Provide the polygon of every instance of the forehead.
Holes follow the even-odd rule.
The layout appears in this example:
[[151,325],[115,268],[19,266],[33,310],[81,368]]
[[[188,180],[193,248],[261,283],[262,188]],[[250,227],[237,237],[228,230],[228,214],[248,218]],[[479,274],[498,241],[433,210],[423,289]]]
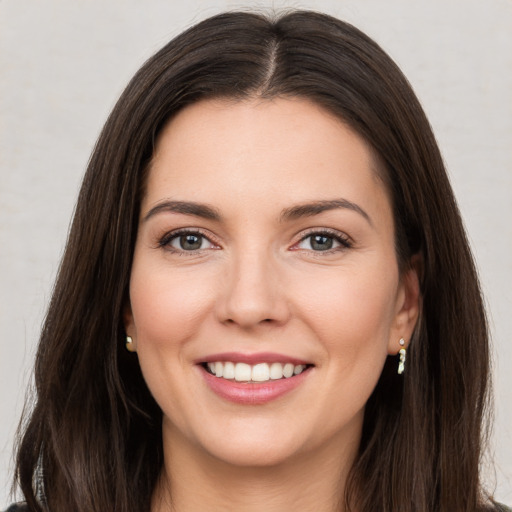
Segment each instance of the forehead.
[[261,205],[290,202],[331,199],[340,196],[353,200],[365,201],[378,207],[389,200],[378,173],[376,161],[367,143],[340,119],[309,100],[297,98],[278,98],[273,100],[232,101],[228,100],[204,100],[182,110],[169,122],[159,136],[150,167],[143,209],[163,197],[212,202],[241,204],[258,197]]

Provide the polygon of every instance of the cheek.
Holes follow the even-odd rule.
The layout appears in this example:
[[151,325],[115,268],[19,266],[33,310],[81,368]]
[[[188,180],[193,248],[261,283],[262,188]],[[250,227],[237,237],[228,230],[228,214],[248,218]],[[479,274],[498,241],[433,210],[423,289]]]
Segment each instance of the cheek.
[[130,284],[130,299],[133,318],[138,344],[162,345],[162,350],[170,344],[177,344],[191,337],[200,326],[209,309],[213,296],[212,285],[198,272],[182,272],[170,271],[165,265],[160,268],[155,268],[148,271],[143,271],[143,266],[134,262]]
[[[205,321],[213,296],[211,288],[199,273],[170,271],[168,265],[148,265],[142,260],[135,259],[130,282],[130,298],[134,333],[137,343],[137,355],[143,376],[152,394],[166,415],[186,429],[185,417],[183,413],[187,408],[187,403],[181,400],[185,396],[194,404],[194,390],[187,388],[187,377],[191,369],[189,353],[192,339],[196,338]],[[179,374],[180,378],[170,378]]]
[[364,272],[346,267],[335,272],[317,273],[302,281],[301,290],[297,290],[296,297],[303,297],[299,304],[303,317],[321,341],[330,358],[335,357],[340,358],[340,363],[348,367],[354,365],[355,360],[367,356],[367,363],[381,365],[386,355],[390,332],[394,317],[395,301],[399,273],[391,271],[392,265],[386,268],[386,272],[380,272],[380,266],[366,267]]

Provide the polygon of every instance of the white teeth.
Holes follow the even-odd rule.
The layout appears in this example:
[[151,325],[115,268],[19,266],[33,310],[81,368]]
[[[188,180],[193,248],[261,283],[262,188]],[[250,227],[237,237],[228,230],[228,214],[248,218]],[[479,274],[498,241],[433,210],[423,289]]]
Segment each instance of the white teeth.
[[304,365],[298,365],[294,367],[294,372],[293,370],[294,375],[298,375],[298,374],[302,373],[305,367]]
[[228,379],[234,379],[235,377],[235,367],[234,363],[230,362],[226,362],[224,363],[223,374],[223,378]]
[[283,378],[283,367],[281,363],[273,363],[270,367],[270,379],[277,380]]
[[217,377],[240,382],[265,382],[271,380],[278,380],[284,378],[289,378],[294,375],[298,375],[306,369],[307,365],[294,365],[290,363],[281,364],[276,362],[269,365],[268,363],[259,363],[253,366],[243,363],[235,363],[229,362],[208,362],[207,366],[211,373]]
[[251,379],[251,366],[247,364],[243,363],[237,363],[235,366],[235,377],[234,377],[236,381],[250,381]]
[[288,363],[284,365],[283,372],[284,377],[288,378],[292,376],[294,373],[294,365],[290,363]]
[[253,366],[251,374],[251,380],[255,382],[262,382],[266,381],[270,379],[270,372],[269,365],[265,363],[261,363]]

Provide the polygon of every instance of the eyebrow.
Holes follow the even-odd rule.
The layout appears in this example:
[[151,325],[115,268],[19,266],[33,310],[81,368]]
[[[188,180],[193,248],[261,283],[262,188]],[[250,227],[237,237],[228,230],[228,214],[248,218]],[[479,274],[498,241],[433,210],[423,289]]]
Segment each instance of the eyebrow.
[[317,215],[323,212],[336,209],[347,209],[355,212],[359,214],[373,227],[372,221],[369,215],[357,204],[345,199],[335,199],[331,200],[323,200],[306,203],[288,208],[285,209],[281,214],[281,221],[295,220],[299,218]]
[[[320,200],[302,204],[287,208],[282,211],[280,217],[280,221],[284,222],[301,218],[317,215],[323,212],[336,209],[347,209],[355,212],[359,214],[373,227],[372,221],[369,215],[357,204],[345,199],[335,199],[331,200]],[[207,204],[185,201],[165,200],[155,206],[144,216],[143,221],[146,222],[152,217],[163,212],[167,212],[190,215],[215,221],[221,221],[222,217],[217,209]]]
[[176,213],[194,216],[216,221],[221,221],[221,216],[217,209],[211,206],[205,204],[193,202],[166,200],[156,205],[144,216],[143,221],[146,222],[152,217],[162,212],[167,212]]

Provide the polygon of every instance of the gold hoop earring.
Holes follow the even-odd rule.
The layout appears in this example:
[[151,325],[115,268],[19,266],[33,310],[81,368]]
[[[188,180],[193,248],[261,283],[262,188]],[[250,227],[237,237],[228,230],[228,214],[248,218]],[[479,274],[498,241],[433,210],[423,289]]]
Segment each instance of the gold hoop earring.
[[403,338],[400,338],[399,343],[402,348],[399,351],[400,358],[398,368],[398,374],[400,375],[404,373],[405,369],[406,356],[405,341]]
[[136,352],[132,337],[128,336],[126,336],[126,347],[127,351],[132,352]]

